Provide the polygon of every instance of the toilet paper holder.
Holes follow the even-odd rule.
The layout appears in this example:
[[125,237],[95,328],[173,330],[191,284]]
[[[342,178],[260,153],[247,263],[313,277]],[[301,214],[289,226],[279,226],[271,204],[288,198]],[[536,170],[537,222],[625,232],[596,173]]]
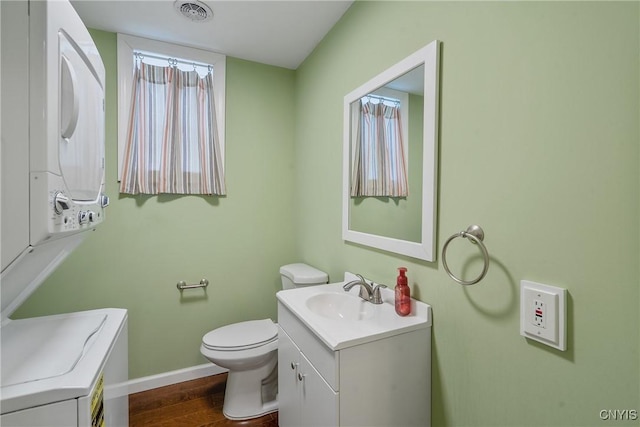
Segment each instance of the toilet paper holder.
[[206,278],[202,278],[198,284],[193,284],[187,285],[185,281],[179,281],[176,285],[177,289],[181,291],[187,289],[201,288],[205,288],[206,289],[209,284],[209,282]]

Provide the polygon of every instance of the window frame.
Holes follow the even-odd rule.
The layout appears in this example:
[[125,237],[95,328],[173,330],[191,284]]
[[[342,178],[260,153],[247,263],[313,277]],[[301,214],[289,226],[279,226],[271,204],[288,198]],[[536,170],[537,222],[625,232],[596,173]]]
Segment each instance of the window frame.
[[131,93],[134,65],[134,51],[145,51],[160,55],[179,58],[185,60],[191,60],[195,62],[213,65],[214,93],[214,99],[216,111],[216,118],[219,135],[219,144],[222,158],[223,174],[225,169],[225,133],[226,76],[226,56],[215,52],[123,34],[117,33],[117,78],[118,110],[118,169],[117,180],[120,181],[122,171],[123,157],[126,145],[127,131],[131,105]]

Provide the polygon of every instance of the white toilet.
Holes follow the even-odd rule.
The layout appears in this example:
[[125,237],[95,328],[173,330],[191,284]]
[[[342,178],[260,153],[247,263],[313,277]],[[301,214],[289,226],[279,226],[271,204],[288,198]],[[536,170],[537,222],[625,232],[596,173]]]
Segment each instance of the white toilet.
[[[234,420],[252,419],[278,410],[277,395],[277,364],[278,330],[276,324],[270,319],[241,322],[221,327],[209,332],[203,337],[200,351],[210,362],[229,370],[226,386],[223,410],[224,415],[228,418]],[[286,265],[280,268],[283,289],[306,286],[324,284],[328,282],[328,274],[305,264],[298,263]]]

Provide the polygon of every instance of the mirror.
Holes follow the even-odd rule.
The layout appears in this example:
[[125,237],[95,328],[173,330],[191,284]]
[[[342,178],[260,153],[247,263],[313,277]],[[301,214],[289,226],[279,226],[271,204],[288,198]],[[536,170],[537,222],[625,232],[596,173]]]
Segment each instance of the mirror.
[[[433,42],[396,64],[345,96],[344,101],[343,194],[343,239],[348,241],[428,261],[435,261],[435,230],[436,208],[438,80],[439,41]],[[387,142],[371,142],[379,138]],[[377,144],[386,144],[383,150]]]

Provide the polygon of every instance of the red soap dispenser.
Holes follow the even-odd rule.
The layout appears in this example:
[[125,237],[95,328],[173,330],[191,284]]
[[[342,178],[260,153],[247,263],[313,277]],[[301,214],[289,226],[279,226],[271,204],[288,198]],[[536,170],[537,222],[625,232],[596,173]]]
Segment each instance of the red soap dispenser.
[[397,284],[395,288],[395,310],[398,315],[403,316],[408,316],[411,312],[411,306],[410,289],[407,283],[408,282],[407,278],[405,274],[407,270],[406,266],[398,268],[399,272],[399,276],[397,278]]

